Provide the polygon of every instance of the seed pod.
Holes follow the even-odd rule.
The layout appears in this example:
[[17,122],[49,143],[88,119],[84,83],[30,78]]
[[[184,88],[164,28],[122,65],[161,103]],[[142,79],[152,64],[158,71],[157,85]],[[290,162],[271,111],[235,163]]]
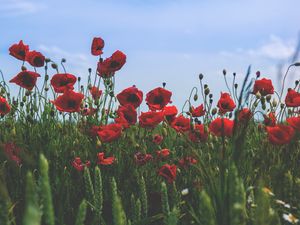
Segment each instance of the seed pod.
[[198,95],[196,93],[194,96],[194,101],[197,101],[198,99]]
[[210,93],[210,89],[208,88],[209,87],[205,88],[204,92],[206,96],[207,95]]

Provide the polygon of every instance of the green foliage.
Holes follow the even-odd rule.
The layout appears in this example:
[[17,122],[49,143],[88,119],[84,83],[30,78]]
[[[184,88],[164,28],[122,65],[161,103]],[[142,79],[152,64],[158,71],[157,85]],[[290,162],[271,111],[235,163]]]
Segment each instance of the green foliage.
[[83,200],[80,205],[78,211],[76,219],[75,225],[84,225],[84,221],[86,216],[87,206],[87,204],[85,200]]
[[218,224],[216,222],[214,209],[210,198],[204,190],[202,191],[201,192],[199,198],[199,212],[200,214],[198,218],[197,219],[197,224],[202,225],[214,225]]
[[[85,166],[84,173],[84,180],[85,188],[86,198],[89,203],[93,206],[94,209],[95,207],[95,194],[93,184],[91,178],[90,172],[88,168],[86,167]],[[100,200],[99,198],[98,200]]]
[[118,191],[116,182],[114,178],[113,177],[111,183],[112,201],[112,206],[113,224],[116,225],[126,225],[126,215],[123,208],[121,199],[119,195],[118,196]]

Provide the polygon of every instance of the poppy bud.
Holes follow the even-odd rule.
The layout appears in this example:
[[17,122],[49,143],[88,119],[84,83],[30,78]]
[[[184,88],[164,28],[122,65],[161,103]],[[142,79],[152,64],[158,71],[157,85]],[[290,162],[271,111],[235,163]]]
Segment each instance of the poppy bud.
[[217,113],[217,109],[215,108],[213,108],[212,111],[212,115],[215,115]]
[[162,83],[163,87],[164,89],[166,85],[166,82],[164,82]]
[[281,103],[280,106],[281,109],[283,109],[285,105],[284,103]]
[[112,91],[108,94],[112,97],[114,97],[114,92]]
[[66,59],[64,58],[62,58],[61,61],[62,63],[66,63]]
[[209,98],[213,98],[213,94],[209,94]]
[[204,89],[208,88],[208,85],[206,84],[204,84]]
[[48,63],[52,60],[49,58],[45,58],[45,62]]
[[260,71],[257,71],[256,73],[256,77],[259,78],[260,76]]
[[209,99],[209,103],[212,104],[213,103],[213,99]]
[[23,96],[22,101],[25,102],[26,102],[26,96]]
[[234,78],[236,75],[235,71],[233,74]]
[[198,99],[198,95],[196,93],[194,96],[194,101],[197,101]]
[[265,104],[265,98],[263,97],[261,97],[261,103],[264,104]]
[[235,90],[236,89],[238,88],[238,84],[236,82],[234,85]]
[[199,75],[199,79],[202,80],[204,76],[201,72]]
[[45,81],[48,81],[49,79],[49,75],[46,75],[45,77]]
[[223,75],[225,76],[227,72],[224,68],[223,71]]
[[26,71],[28,69],[24,66],[22,66],[21,69],[22,71]]
[[296,80],[295,83],[296,87],[299,83],[299,80]]
[[49,89],[49,87],[47,85],[44,90],[47,92]]
[[52,62],[51,66],[53,69],[57,69],[58,68],[57,64],[53,63]]
[[165,128],[163,128],[162,131],[163,136],[167,136],[168,134],[167,129]]
[[24,105],[24,103],[22,102],[20,102],[20,107],[23,107]]
[[91,67],[90,69],[89,67],[88,72],[91,73],[92,71]]
[[263,103],[262,105],[262,109],[265,110],[266,108],[266,104]]
[[271,95],[267,95],[266,97],[266,101],[269,102],[270,102],[271,98]]
[[261,96],[260,92],[257,92],[256,94],[256,98],[259,99],[261,98]]
[[210,89],[208,88],[209,87],[205,88],[204,92],[206,96],[207,95],[210,93]]
[[292,65],[296,66],[300,66],[300,62],[297,62]]
[[97,138],[96,145],[96,146],[100,148],[102,145],[101,141]]
[[278,106],[277,105],[277,101],[274,99],[273,98],[272,105],[274,107]]
[[81,77],[78,77],[78,82],[82,81],[81,80]]

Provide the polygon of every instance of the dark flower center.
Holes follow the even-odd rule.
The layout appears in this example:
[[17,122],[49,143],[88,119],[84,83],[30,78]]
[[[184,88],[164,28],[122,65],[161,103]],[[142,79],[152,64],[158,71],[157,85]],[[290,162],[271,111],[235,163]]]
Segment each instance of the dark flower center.
[[6,110],[6,105],[4,104],[0,104],[0,113],[3,112],[7,111]]
[[139,101],[138,97],[134,94],[130,94],[127,98],[127,101],[130,102],[134,103]]
[[69,84],[69,81],[67,80],[61,80],[59,83],[60,86],[65,86]]
[[159,104],[163,103],[164,99],[163,100],[163,96],[159,95],[161,96],[155,96],[153,102],[155,104]]
[[25,86],[29,86],[30,87],[34,85],[34,78],[29,75],[30,74],[24,74],[26,75],[22,76],[22,82]]
[[69,100],[67,104],[69,108],[75,108],[76,106],[76,101],[74,100]]
[[117,68],[120,64],[120,63],[116,61],[112,61],[110,64],[110,68]]
[[35,57],[33,61],[34,63],[34,65],[38,66],[42,66],[43,64],[43,59],[39,57]]
[[18,53],[20,56],[25,57],[25,51],[24,50],[20,50]]

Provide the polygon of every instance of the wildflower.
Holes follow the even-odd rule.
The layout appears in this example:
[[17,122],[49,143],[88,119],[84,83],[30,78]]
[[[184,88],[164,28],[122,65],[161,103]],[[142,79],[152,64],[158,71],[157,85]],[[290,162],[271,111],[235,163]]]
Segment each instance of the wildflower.
[[143,92],[138,89],[135,86],[124,89],[121,93],[120,92],[117,96],[117,98],[119,102],[122,106],[131,105],[135,108],[139,107],[142,102],[143,98]]
[[192,106],[190,111],[191,111],[192,116],[195,117],[200,117],[204,115],[205,115],[205,111],[204,106],[202,103],[201,105],[195,108]]
[[113,73],[121,69],[126,62],[126,55],[122,52],[118,50],[112,54],[112,56],[104,60],[103,63],[101,60],[98,64],[97,71],[99,75],[100,76],[105,78],[110,77],[114,74]]
[[12,160],[13,161],[18,165],[22,164],[21,163],[21,159],[20,156],[21,148],[20,148],[15,144],[13,142],[9,142],[5,144],[4,145],[4,152],[8,159]]
[[172,95],[172,92],[160,87],[157,88],[147,93],[146,97],[146,101],[148,106],[150,110],[162,110],[167,104],[171,102],[170,100]]
[[66,112],[79,112],[82,101],[84,97],[85,96],[81,93],[78,93],[71,90],[65,90],[64,94],[59,96],[56,100],[51,101],[59,111]]
[[0,115],[3,116],[9,113],[11,108],[6,99],[0,96]]
[[168,122],[168,123],[172,123],[174,119],[175,119],[178,112],[177,107],[175,106],[166,106],[163,108],[163,112],[164,116]]
[[205,129],[203,124],[195,124],[194,127],[194,129],[189,131],[189,139],[193,142],[202,142],[206,141],[208,137],[208,133]]
[[176,178],[176,172],[177,168],[176,165],[172,165],[166,164],[164,165],[160,168],[158,172],[160,176],[164,177],[169,183],[175,182],[174,181]]
[[283,125],[276,125],[278,126],[270,127],[266,127],[267,132],[268,134],[268,138],[271,143],[277,145],[282,145],[287,144],[290,142],[294,135],[294,130],[291,126]]
[[102,90],[98,89],[96,86],[92,86],[94,87],[91,87],[90,92],[92,96],[93,99],[95,100],[99,99],[102,94]]
[[143,111],[139,117],[139,124],[141,127],[148,128],[152,128],[156,127],[159,123],[163,121],[163,114],[162,112],[158,112],[151,111],[143,113]]
[[115,119],[115,122],[123,125],[123,127],[127,128],[131,125],[132,125],[136,124],[137,120],[137,113],[135,109],[132,105],[129,105],[125,106],[119,106],[117,113],[119,117]]
[[163,139],[163,137],[161,135],[157,134],[155,135],[154,136],[152,142],[158,145],[160,145],[162,143]]
[[252,93],[255,94],[259,92],[262,96],[265,96],[269,94],[273,94],[274,92],[274,88],[272,84],[272,81],[270,79],[266,79],[264,78],[260,80],[256,80],[254,84],[253,91]]
[[97,158],[98,158],[97,164],[104,165],[110,165],[114,163],[116,159],[115,158],[114,156],[110,157],[106,157],[105,159],[104,152],[101,152],[97,154]]
[[44,66],[45,60],[45,56],[40,53],[41,52],[34,51],[30,51],[26,53],[26,55],[25,59],[31,66],[36,67],[40,67]]
[[293,224],[295,224],[299,222],[299,219],[298,219],[293,215],[291,213],[287,214],[284,213],[283,215],[283,219]]
[[103,39],[100,37],[94,37],[93,42],[92,40],[91,50],[91,54],[95,56],[98,56],[102,54],[103,52],[104,44],[105,44]]
[[238,121],[241,122],[248,122],[250,120],[253,115],[251,111],[249,110],[251,109],[245,108],[244,108],[240,110],[238,114]]
[[38,73],[30,71],[23,71],[19,73],[14,77],[14,78],[9,81],[10,83],[14,83],[30,91],[31,91],[36,84],[37,78],[41,76]]
[[83,171],[85,167],[89,167],[90,165],[90,161],[87,160],[84,164],[81,160],[80,157],[76,157],[72,162],[73,163],[71,163],[74,168],[78,171]]
[[274,127],[276,124],[276,117],[274,113],[272,112],[271,112],[267,115],[263,115],[264,117],[264,123],[266,126],[270,126]]
[[233,111],[233,110],[236,106],[230,95],[227,93],[221,93],[221,96],[217,104],[217,106],[219,109],[220,113],[224,114],[224,113]]
[[55,92],[58,93],[62,93],[67,89],[72,90],[75,88],[73,87],[77,80],[76,76],[66,73],[62,73],[64,74],[56,74],[52,77],[51,81],[51,85],[53,86]]
[[26,55],[29,50],[29,46],[28,45],[24,45],[23,41],[21,39],[18,44],[13,44],[9,49],[9,54],[14,57],[20,60],[25,61],[25,59]]
[[291,107],[299,107],[300,105],[300,93],[295,91],[296,90],[290,89],[289,89],[285,99],[285,102],[286,106]]
[[296,130],[300,132],[300,116],[296,117],[291,117],[286,119],[287,123]]
[[169,156],[170,154],[170,150],[168,149],[163,149],[161,150],[157,150],[156,153],[158,158],[165,158]]
[[192,157],[188,156],[186,157],[185,157],[179,160],[178,162],[181,167],[186,168],[189,166],[197,163],[197,160]]
[[183,115],[179,115],[181,116],[176,117],[171,124],[172,125],[170,126],[178,132],[182,133],[187,131],[190,130],[190,124],[191,122],[189,118],[185,118]]
[[234,123],[235,122],[226,118],[217,118],[211,122],[209,126],[209,131],[215,135],[216,136],[223,136],[223,135],[228,137],[232,135]]
[[142,152],[138,152],[134,154],[134,157],[136,164],[140,165],[144,165],[148,162],[153,159],[152,155],[148,154],[140,153]]
[[122,132],[122,125],[118,124],[110,124],[108,125],[100,126],[98,131],[97,132],[97,133],[99,137],[102,142],[111,142],[118,139],[121,136]]

